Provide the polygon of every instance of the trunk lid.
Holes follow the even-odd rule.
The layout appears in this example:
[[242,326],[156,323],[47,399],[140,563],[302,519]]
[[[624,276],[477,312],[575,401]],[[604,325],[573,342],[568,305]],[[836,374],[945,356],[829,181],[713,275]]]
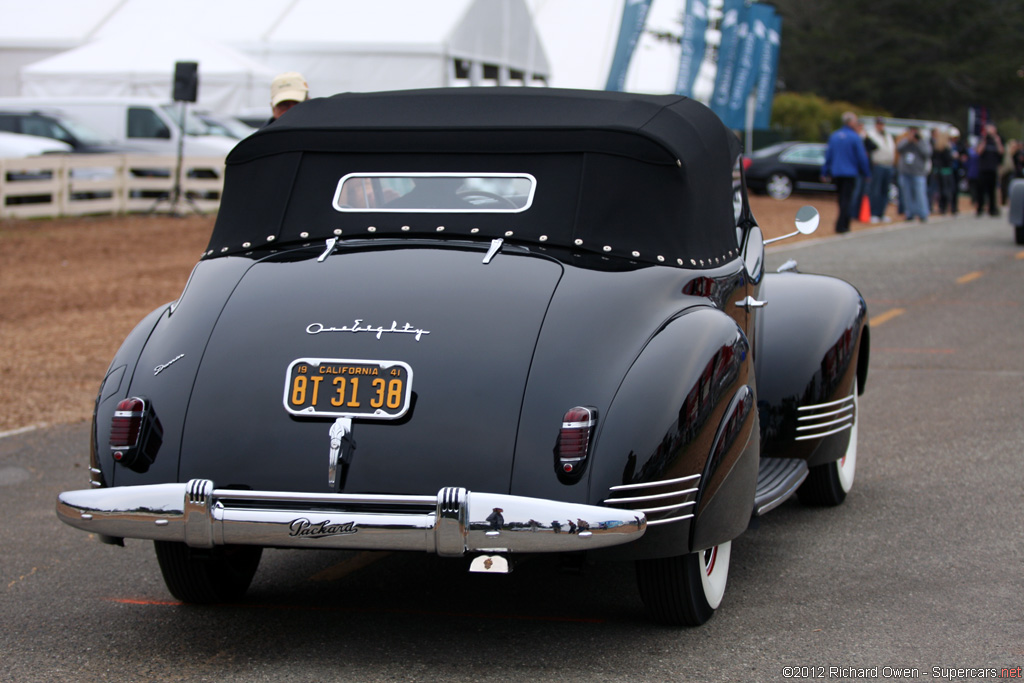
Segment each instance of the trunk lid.
[[[482,251],[447,246],[397,249],[344,250],[320,262],[308,251],[281,255],[252,265],[231,295],[213,331],[199,367],[184,426],[179,478],[205,477],[221,485],[271,490],[327,491],[333,417],[293,415],[286,408],[288,367],[298,359],[324,359],[328,374],[354,360],[400,362],[412,369],[411,408],[398,419],[354,418],[351,424],[355,448],[338,491],[432,495],[445,486],[460,486],[480,491],[508,492],[518,423],[537,336],[563,268],[553,260],[503,253],[484,265]],[[333,375],[318,385],[328,387]]]

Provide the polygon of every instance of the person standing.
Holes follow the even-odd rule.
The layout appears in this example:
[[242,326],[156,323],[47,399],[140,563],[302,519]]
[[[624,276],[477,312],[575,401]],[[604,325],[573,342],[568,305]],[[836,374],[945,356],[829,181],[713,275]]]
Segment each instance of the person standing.
[[968,159],[967,146],[962,142],[959,130],[955,127],[951,127],[949,131],[950,143],[953,161],[953,184],[951,208],[951,214],[954,216],[958,215],[959,209],[959,201],[962,185],[967,182],[967,168]]
[[859,178],[870,176],[869,163],[864,143],[857,131],[858,117],[852,112],[845,112],[842,116],[842,126],[829,137],[824,163],[821,172],[822,179],[826,182],[830,180],[836,185],[838,197],[838,215],[835,229],[837,233],[849,232],[851,205],[856,184]]
[[933,129],[932,140],[932,177],[934,181],[934,195],[938,213],[945,214],[952,206],[955,199],[954,160],[953,152],[949,139],[948,133],[937,129]]
[[293,107],[309,99],[309,89],[304,77],[299,72],[286,72],[275,77],[271,84],[271,100],[272,116],[264,125],[272,123]]
[[870,151],[871,173],[868,191],[872,223],[887,222],[892,221],[886,214],[886,209],[889,202],[889,188],[893,181],[896,153],[894,137],[885,129],[885,124],[881,117],[876,117],[873,127],[866,131],[866,146]]
[[895,141],[898,156],[897,167],[900,191],[903,199],[907,220],[918,219],[922,222],[927,222],[929,213],[929,203],[927,183],[931,154],[931,146],[928,140],[923,137],[917,127],[910,127]]
[[1003,159],[1004,151],[1004,145],[994,124],[985,124],[983,134],[976,147],[978,158],[978,193],[977,216],[982,217],[987,201],[989,215],[998,217],[999,211],[996,195],[999,169]]
[[979,170],[978,155],[976,145],[967,144],[965,147],[965,154],[964,171],[967,182],[970,199],[976,210],[980,203]]

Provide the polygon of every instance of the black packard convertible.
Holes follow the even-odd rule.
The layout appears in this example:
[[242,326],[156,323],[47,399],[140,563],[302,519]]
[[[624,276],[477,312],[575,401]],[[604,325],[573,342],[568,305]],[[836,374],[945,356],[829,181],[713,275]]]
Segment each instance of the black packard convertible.
[[635,562],[640,594],[656,620],[677,624],[703,624],[719,605],[725,588],[731,543],[751,521],[796,493],[807,504],[838,505],[852,485],[856,458],[857,404],[869,366],[866,306],[858,292],[842,280],[795,272],[763,273],[764,241],[738,174],[738,142],[709,109],[685,97],[577,91],[490,88],[351,94],[309,101],[237,145],[229,157],[223,203],[209,244],[179,300],[153,312],[131,333],[111,364],[97,397],[91,448],[91,489],[61,493],[56,508],[61,520],[116,544],[127,538],[152,539],[169,592],[187,603],[239,599],[248,588],[264,547],[421,551],[466,560],[472,572],[509,572],[514,560],[539,553]]

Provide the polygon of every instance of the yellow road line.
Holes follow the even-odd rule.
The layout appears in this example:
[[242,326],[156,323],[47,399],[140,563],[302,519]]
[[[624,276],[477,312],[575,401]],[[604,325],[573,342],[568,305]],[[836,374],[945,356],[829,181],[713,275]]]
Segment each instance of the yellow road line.
[[1015,258],[1018,260],[1024,260],[1024,251],[1020,251],[1016,254]]
[[980,278],[985,274],[981,271],[976,271],[963,275],[956,279],[956,284],[965,284]]
[[901,308],[893,308],[879,315],[869,319],[869,323],[872,327],[876,327],[905,313],[907,309]]

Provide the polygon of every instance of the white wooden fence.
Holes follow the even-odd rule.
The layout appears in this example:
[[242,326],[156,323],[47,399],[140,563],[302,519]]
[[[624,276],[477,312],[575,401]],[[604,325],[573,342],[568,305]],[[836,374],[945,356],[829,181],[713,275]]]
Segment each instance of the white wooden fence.
[[218,209],[223,185],[224,157],[187,157],[183,159],[179,201],[171,203],[177,161],[175,157],[113,154],[109,155],[77,154],[48,154],[43,156],[20,159],[0,159],[0,219],[69,216],[92,214],[147,212],[152,211],[166,213],[214,212]]

